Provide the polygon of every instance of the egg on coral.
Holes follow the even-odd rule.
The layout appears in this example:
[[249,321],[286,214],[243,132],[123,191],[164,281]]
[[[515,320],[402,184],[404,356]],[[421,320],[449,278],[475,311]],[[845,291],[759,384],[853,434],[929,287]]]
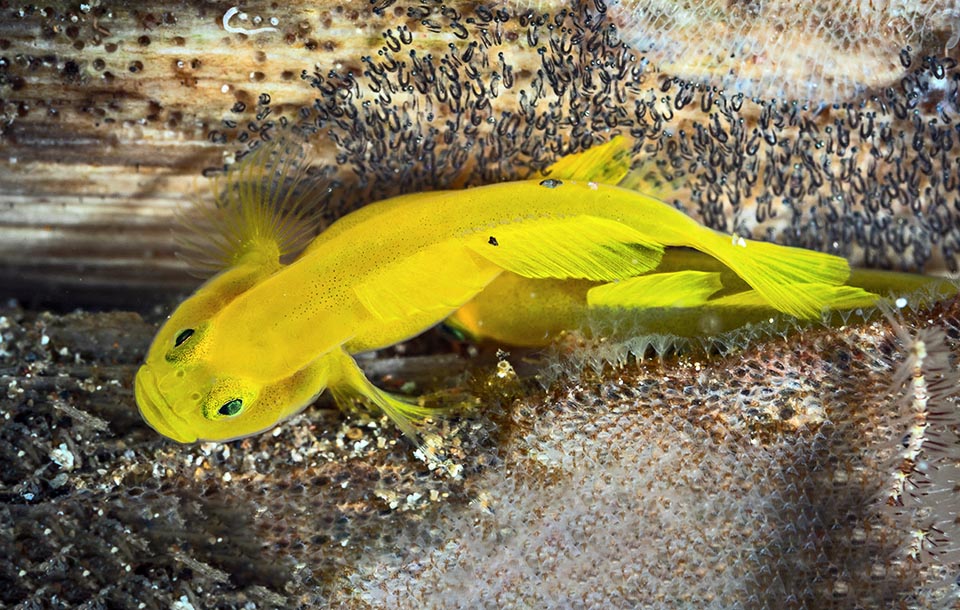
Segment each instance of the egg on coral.
[[947,48],[955,45],[958,12],[954,3],[947,0],[928,2],[847,2],[832,0],[799,3],[780,0],[769,2],[728,2],[724,0],[697,0],[689,3],[671,0],[613,0],[607,5],[624,41],[642,53],[662,71],[685,80],[707,84],[760,99],[783,98],[830,104],[850,99],[854,95],[898,81],[903,71],[898,55],[902,49],[929,46],[932,40],[945,40]]

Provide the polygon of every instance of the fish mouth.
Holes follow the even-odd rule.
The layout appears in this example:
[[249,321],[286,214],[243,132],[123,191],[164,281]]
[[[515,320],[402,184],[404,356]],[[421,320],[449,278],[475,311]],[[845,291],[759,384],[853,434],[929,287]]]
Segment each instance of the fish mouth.
[[[158,433],[180,443],[191,443],[196,441],[198,437],[184,433],[181,428],[186,424],[175,413],[158,388],[156,376],[150,370],[148,365],[142,365],[138,371],[135,380],[135,392],[136,402],[141,416],[146,423]],[[180,425],[176,426],[171,424],[171,420]]]

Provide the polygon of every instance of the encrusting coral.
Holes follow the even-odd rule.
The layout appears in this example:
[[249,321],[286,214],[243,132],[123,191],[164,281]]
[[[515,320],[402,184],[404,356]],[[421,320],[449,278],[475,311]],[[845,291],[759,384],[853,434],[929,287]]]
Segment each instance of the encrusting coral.
[[956,45],[960,30],[960,10],[951,0],[938,0],[921,3],[881,1],[868,3],[856,2],[811,1],[800,4],[780,1],[731,3],[718,0],[675,1],[671,0],[610,0],[609,8],[624,40],[638,50],[663,71],[687,81],[700,82],[759,99],[800,99],[830,104],[851,99],[865,91],[879,89],[902,78],[902,67],[897,57],[902,49],[921,46],[937,31],[949,32],[943,46],[949,49]]

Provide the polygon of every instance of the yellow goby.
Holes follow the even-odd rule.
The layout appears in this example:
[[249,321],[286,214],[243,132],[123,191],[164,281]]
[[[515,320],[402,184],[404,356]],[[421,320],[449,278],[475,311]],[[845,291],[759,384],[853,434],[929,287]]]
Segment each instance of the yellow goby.
[[[871,303],[876,295],[844,284],[850,272],[847,262],[837,256],[735,237],[706,228],[678,210],[648,195],[614,186],[629,172],[628,146],[621,137],[606,144],[563,158],[537,178],[461,190],[417,193],[370,204],[330,225],[290,264],[281,264],[281,255],[303,236],[302,201],[291,205],[293,186],[285,188],[283,172],[298,166],[289,153],[278,149],[251,155],[226,176],[230,206],[218,205],[209,216],[224,224],[208,236],[214,257],[219,253],[223,269],[183,302],[160,329],[136,378],[134,393],[142,416],[156,431],[179,442],[234,439],[266,430],[310,404],[324,389],[330,389],[339,403],[358,398],[383,411],[409,436],[415,437],[415,424],[432,411],[373,386],[351,355],[388,346],[415,335],[456,313],[500,279],[589,281],[583,293],[590,306],[695,308],[722,299],[762,305],[799,318],[818,318],[824,309]],[[692,248],[715,260],[749,290],[725,296],[722,272],[684,269],[657,272],[666,249]]]
[[[776,327],[770,319],[780,313],[757,292],[716,259],[697,251],[681,248],[667,248],[657,270],[644,276],[616,283],[605,283],[582,280],[532,279],[505,271],[473,299],[448,318],[444,324],[475,340],[487,340],[516,346],[541,347],[550,344],[564,331],[578,330],[595,337],[622,341],[641,335],[669,339],[663,345],[685,345],[687,340],[723,343],[723,335],[751,324],[754,332],[762,335]],[[914,308],[957,295],[957,283],[947,278],[883,270],[852,269],[845,287],[835,287],[824,321],[842,323],[846,318],[843,312],[863,308],[866,314],[876,310],[877,295],[888,297],[891,305],[900,301]],[[704,301],[683,302],[674,298],[704,272],[718,278],[723,288]],[[636,290],[639,281],[645,290]],[[807,288],[796,284],[798,291]]]

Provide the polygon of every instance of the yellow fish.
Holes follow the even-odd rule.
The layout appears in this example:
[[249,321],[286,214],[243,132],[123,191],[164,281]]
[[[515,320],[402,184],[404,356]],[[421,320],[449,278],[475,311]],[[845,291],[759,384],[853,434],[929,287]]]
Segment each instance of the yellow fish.
[[[550,344],[564,331],[576,329],[607,338],[623,340],[635,335],[658,335],[681,339],[712,339],[751,323],[762,325],[781,313],[720,261],[700,252],[684,248],[668,248],[655,272],[620,282],[607,283],[585,280],[528,278],[509,272],[502,273],[478,295],[448,318],[444,324],[474,340],[488,340],[517,346],[540,347]],[[957,285],[950,279],[890,271],[852,269],[845,286],[835,288],[828,308],[834,312],[833,320],[843,321],[839,312],[862,308],[872,312],[878,294],[890,297],[891,302],[906,295],[912,307],[957,295]],[[705,276],[720,287],[705,300],[684,301],[675,297],[689,294],[686,288]],[[793,285],[799,290],[808,289],[802,283]]]
[[[467,306],[458,319],[469,324],[471,302],[487,290],[519,280],[588,281],[579,293],[589,307],[696,308],[724,298],[731,307],[757,304],[802,319],[820,318],[822,310],[870,304],[877,295],[844,284],[851,272],[845,259],[823,253],[734,237],[706,228],[673,207],[647,195],[615,186],[630,169],[629,147],[621,137],[606,144],[559,160],[540,177],[461,190],[415,193],[371,204],[334,222],[288,264],[280,262],[302,244],[310,226],[310,196],[302,193],[306,175],[299,147],[264,146],[226,174],[226,186],[205,210],[207,221],[198,239],[208,261],[223,268],[174,311],[159,331],[136,378],[135,395],[142,416],[156,431],[179,442],[234,439],[263,431],[306,407],[328,387],[340,404],[357,398],[383,411],[407,436],[416,437],[415,425],[432,411],[373,386],[351,355],[388,346],[418,334]],[[718,269],[659,268],[666,252],[678,248],[694,249],[719,265]],[[522,302],[532,316],[551,320],[551,309],[538,310],[536,302]],[[723,285],[732,278],[740,288]]]

